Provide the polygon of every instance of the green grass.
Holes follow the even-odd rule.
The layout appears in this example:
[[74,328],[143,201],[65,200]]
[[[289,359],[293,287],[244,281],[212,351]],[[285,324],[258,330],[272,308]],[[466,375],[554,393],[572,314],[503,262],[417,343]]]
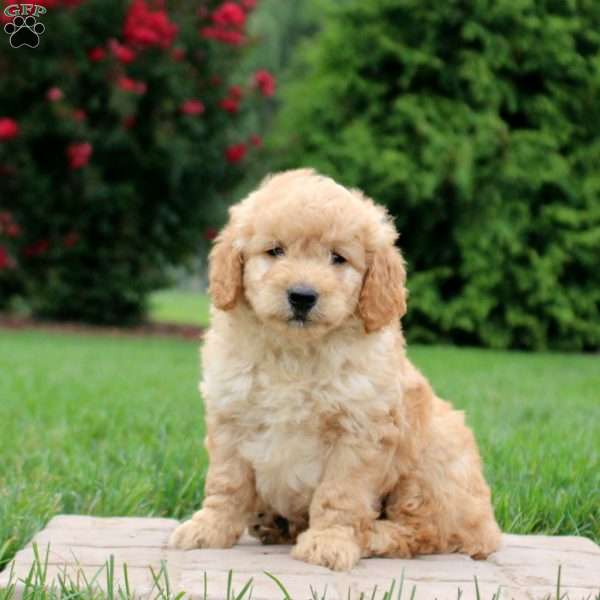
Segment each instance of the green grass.
[[[63,512],[102,515],[147,515],[183,517],[200,505],[206,464],[202,444],[201,404],[196,391],[198,375],[198,350],[195,343],[165,339],[88,336],[0,331],[0,552],[5,563],[52,515]],[[438,392],[465,410],[479,440],[500,523],[505,530],[521,533],[582,534],[600,543],[600,373],[598,356],[511,353],[443,347],[413,347],[411,356],[433,382]]]
[[[92,577],[86,575],[81,567],[70,573],[66,569],[57,577],[58,581],[51,582],[48,573],[49,547],[43,554],[34,543],[33,548],[35,558],[26,576],[18,580],[11,566],[8,586],[0,591],[0,600],[16,600],[18,596],[17,586],[20,586],[20,600],[139,600],[135,590],[130,586],[128,565],[123,563],[122,571],[115,568],[115,557],[111,555]],[[357,600],[414,600],[418,586],[406,583],[404,569],[398,579],[392,579],[387,590],[375,587],[368,593],[362,592]],[[159,571],[149,568],[153,584],[148,596],[154,600],[183,600],[188,597],[184,591],[175,592],[172,588],[166,563],[162,563]],[[220,592],[224,600],[252,600],[254,578],[248,579],[237,593],[233,586],[233,572],[229,570],[226,588]],[[557,579],[554,593],[545,595],[541,600],[576,600],[576,597],[569,598],[561,586],[561,566],[557,571]],[[286,588],[285,583],[271,573],[264,571],[264,575],[272,580],[275,588],[282,596],[282,600],[294,600]],[[323,590],[310,585],[306,593],[310,593],[310,600],[326,600],[330,597],[326,586]],[[203,577],[203,588],[201,598],[196,591],[196,597],[207,600],[209,590],[206,570]],[[476,600],[483,600],[480,590],[478,579],[474,575],[473,584]],[[490,600],[498,600],[503,597],[502,586],[498,586]],[[583,600],[600,600],[600,591],[589,593]],[[456,599],[461,600],[464,590],[457,586]],[[348,600],[352,595],[348,589]]]
[[169,289],[156,292],[151,295],[149,309],[149,318],[151,321],[183,324],[191,324],[201,326],[207,326],[209,321],[209,298],[204,293],[174,289]]

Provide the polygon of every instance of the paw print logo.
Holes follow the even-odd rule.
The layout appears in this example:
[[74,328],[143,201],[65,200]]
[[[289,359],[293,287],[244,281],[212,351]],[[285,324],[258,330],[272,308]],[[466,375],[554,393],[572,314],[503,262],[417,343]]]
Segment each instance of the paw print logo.
[[25,17],[19,16],[14,17],[12,21],[8,23],[4,26],[4,30],[10,37],[10,43],[11,47],[16,48],[23,46],[27,46],[31,48],[36,48],[40,41],[39,36],[43,34],[45,30],[45,26],[32,15]]

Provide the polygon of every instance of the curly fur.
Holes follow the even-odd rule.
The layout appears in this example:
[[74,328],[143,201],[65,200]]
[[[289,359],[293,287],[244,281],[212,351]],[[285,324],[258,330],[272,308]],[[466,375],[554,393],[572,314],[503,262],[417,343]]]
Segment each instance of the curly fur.
[[[203,508],[174,532],[170,543],[178,548],[231,547],[246,528],[265,543],[293,542],[293,557],[337,570],[349,570],[364,556],[410,557],[418,554],[459,551],[481,559],[497,549],[500,538],[476,443],[460,412],[436,396],[428,382],[407,358],[399,318],[406,312],[405,265],[395,243],[398,234],[384,209],[358,193],[306,169],[269,176],[254,193],[230,210],[230,220],[211,253],[210,289],[213,299],[212,324],[203,349],[204,376],[200,387],[205,400],[209,465]],[[311,285],[320,295],[305,324],[292,321],[286,290],[296,284]],[[276,258],[266,252],[277,245],[285,252]],[[348,262],[336,265],[331,252],[342,255]]]

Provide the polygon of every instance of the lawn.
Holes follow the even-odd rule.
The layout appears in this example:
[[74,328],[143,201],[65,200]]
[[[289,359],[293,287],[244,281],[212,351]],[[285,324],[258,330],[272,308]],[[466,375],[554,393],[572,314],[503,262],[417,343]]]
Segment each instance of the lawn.
[[207,295],[198,292],[176,289],[168,289],[155,292],[151,295],[149,309],[149,319],[153,321],[182,324],[192,324],[202,326],[207,326],[209,321],[209,300]]
[[[196,343],[166,339],[90,336],[0,331],[0,420],[1,426],[0,495],[0,549],[4,562],[57,512],[103,515],[152,515],[184,517],[200,504],[206,463],[202,447],[201,403],[196,391],[198,364]],[[519,533],[536,532],[587,535],[600,543],[600,373],[598,356],[514,353],[444,347],[418,347],[411,350],[412,359],[428,374],[438,391],[466,411],[480,443],[500,523],[505,530]]]

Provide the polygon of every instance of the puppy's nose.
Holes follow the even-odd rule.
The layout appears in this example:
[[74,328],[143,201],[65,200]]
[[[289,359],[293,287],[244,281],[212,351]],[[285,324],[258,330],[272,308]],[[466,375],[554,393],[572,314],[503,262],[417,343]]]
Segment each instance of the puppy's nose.
[[313,288],[302,285],[292,287],[287,290],[288,300],[295,314],[301,315],[305,315],[313,308],[317,301],[319,296],[317,292]]

